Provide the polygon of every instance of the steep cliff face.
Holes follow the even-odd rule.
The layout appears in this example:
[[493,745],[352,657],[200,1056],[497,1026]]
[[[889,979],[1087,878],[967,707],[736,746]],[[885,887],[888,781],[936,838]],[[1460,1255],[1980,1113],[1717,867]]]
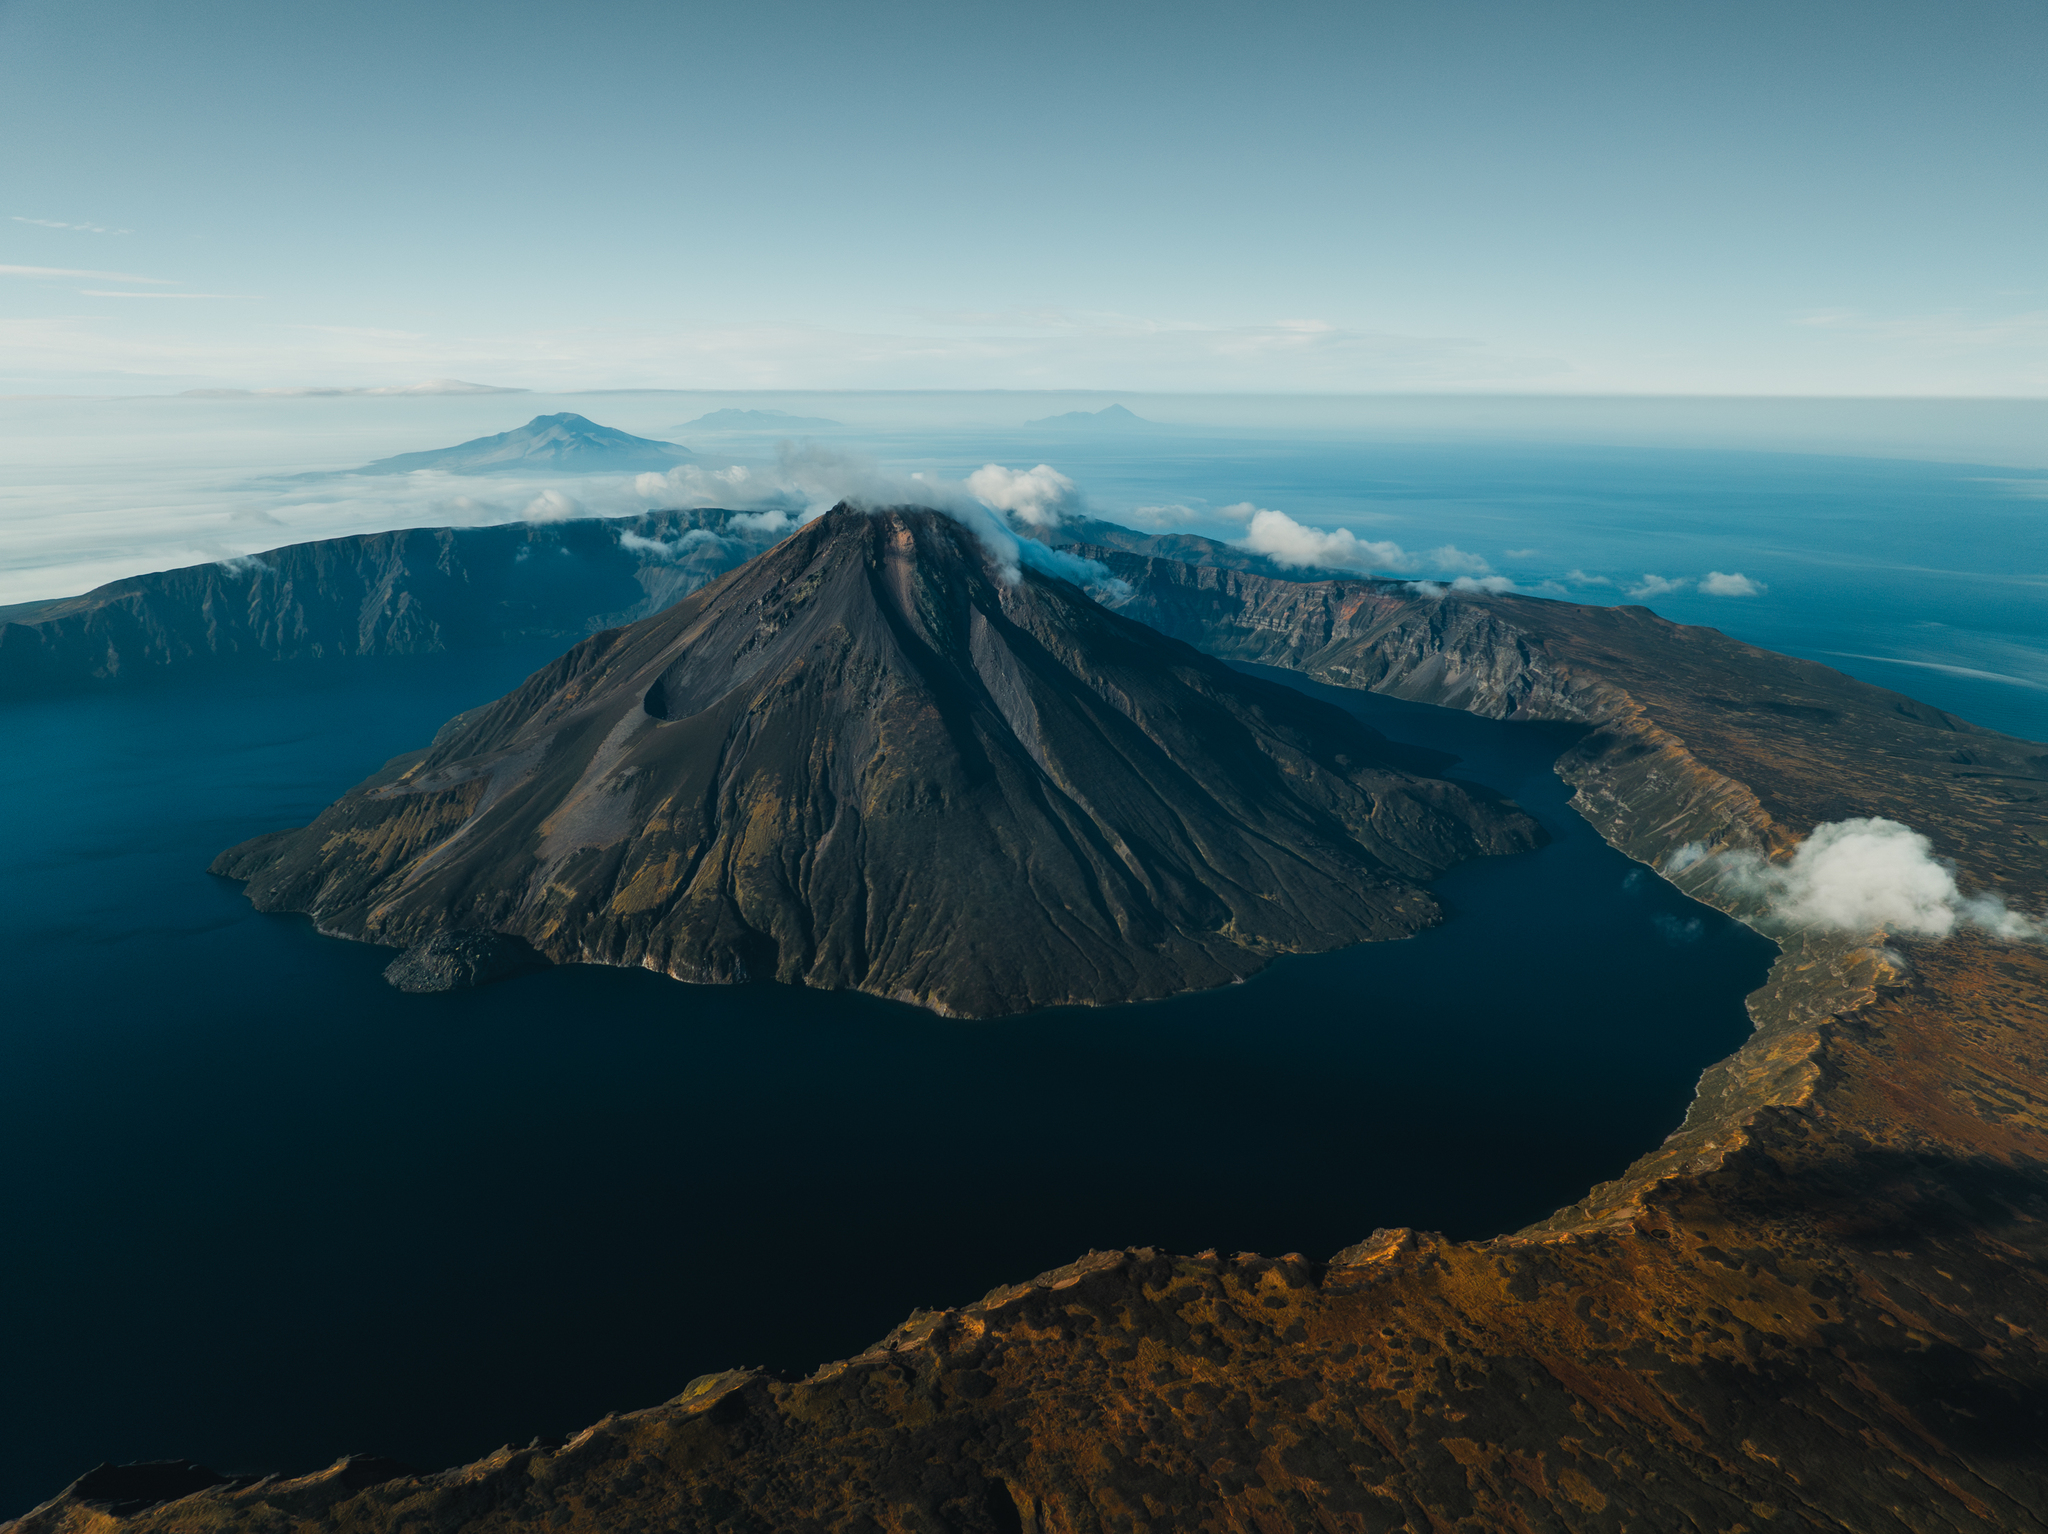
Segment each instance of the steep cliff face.
[[259,907],[308,911],[328,931],[406,947],[458,930],[516,936],[553,961],[642,965],[694,982],[763,978],[893,996],[950,1013],[985,1016],[1059,1003],[1124,1001],[1228,983],[1284,954],[1402,935],[1439,918],[1420,882],[1465,857],[1534,846],[1535,825],[1510,805],[1395,766],[1396,751],[1341,711],[1248,677],[1101,608],[1074,586],[1028,570],[1015,582],[996,575],[972,533],[939,512],[859,513],[841,508],[710,589],[642,623],[587,640],[501,702],[450,723],[430,750],[397,761],[302,831],[269,836],[224,855],[215,871],[245,879]]
[[[2048,838],[2048,751],[1811,662],[1772,653],[1709,629],[1676,625],[1642,608],[1598,608],[1517,596],[1422,595],[1408,582],[1276,581],[1251,573],[1097,549],[1092,552],[1134,587],[1122,611],[1221,655],[1289,668],[1320,680],[1507,719],[1567,719],[1592,726],[1556,768],[1577,789],[1574,804],[1614,847],[1657,867],[1685,843],[1779,853],[1826,821],[1871,814],[1899,819],[1922,831],[1984,887],[2038,905]],[[1707,1071],[1687,1123],[1626,1175],[1545,1224],[1558,1230],[1631,1215],[1656,1180],[1716,1164],[1743,1140],[1744,1125],[1760,1108],[1808,1104],[1821,1079],[1826,1027],[1902,982],[1896,942],[1887,948],[1874,934],[1770,928],[1785,952],[1750,1007],[1759,1031],[1743,1051]],[[1763,915],[1753,896],[1718,881],[1712,863],[1668,876],[1696,898],[1751,921]]]
[[726,511],[677,511],[615,519],[405,530],[292,545],[257,555],[124,579],[74,598],[0,615],[0,696],[91,686],[161,671],[259,660],[424,652],[498,644],[529,637],[575,638],[661,609],[771,545],[781,530]]

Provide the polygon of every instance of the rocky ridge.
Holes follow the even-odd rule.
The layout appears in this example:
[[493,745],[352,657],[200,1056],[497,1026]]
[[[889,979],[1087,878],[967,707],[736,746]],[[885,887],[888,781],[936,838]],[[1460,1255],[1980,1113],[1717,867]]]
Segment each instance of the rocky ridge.
[[159,673],[262,661],[426,652],[501,644],[524,638],[576,638],[659,610],[770,546],[787,525],[724,510],[656,511],[628,518],[402,530],[296,544],[254,555],[118,580],[73,598],[0,612],[0,697],[95,687]]

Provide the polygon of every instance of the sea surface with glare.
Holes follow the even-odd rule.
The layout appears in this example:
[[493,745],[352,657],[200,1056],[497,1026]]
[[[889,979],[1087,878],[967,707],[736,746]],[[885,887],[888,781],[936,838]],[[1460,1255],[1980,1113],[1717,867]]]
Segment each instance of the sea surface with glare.
[[[802,1371],[870,1344],[914,1308],[960,1304],[1090,1249],[1135,1244],[1326,1255],[1384,1225],[1481,1238],[1544,1216],[1620,1170],[1678,1125],[1701,1069],[1738,1046],[1773,949],[1601,844],[1549,769],[1570,729],[1510,724],[1321,688],[1389,735],[1456,756],[1448,771],[1515,795],[1554,837],[1540,852],[1467,864],[1436,883],[1448,923],[1411,940],[1283,961],[1242,986],[1165,1002],[967,1024],[870,998],[773,987],[693,988],[645,972],[560,968],[466,995],[404,997],[380,981],[389,952],[318,936],[302,917],[260,915],[205,865],[236,840],[306,820],[391,755],[423,744],[447,716],[506,691],[557,647],[282,665],[0,706],[0,930],[8,935],[0,1034],[0,1227],[9,1235],[8,1304],[0,1314],[0,1519],[21,1512],[97,1461],[189,1455],[223,1469],[306,1470],[353,1450],[435,1467],[667,1398],[695,1374],[743,1363]],[[445,400],[0,401],[0,604],[66,595],[115,576],[376,527],[642,510],[668,496],[622,480],[290,479],[507,428],[557,408],[687,445],[751,496],[1050,463],[1093,516],[1239,538],[1244,504],[1403,547],[1448,579],[1453,551],[1528,590],[1612,603],[1657,575],[1656,611],[1832,665],[2012,734],[2048,739],[2048,471],[2000,437],[1902,415],[1773,436],[1767,409],[1692,434],[1630,414],[1447,416],[1443,405],[1305,425],[1127,397],[1171,426],[1118,436],[1021,422],[1093,400],[972,399],[935,423],[868,398],[529,395]],[[845,420],[780,450],[772,433],[696,439],[673,429],[695,413],[738,402]],[[1753,597],[1702,592],[1708,572],[1747,577]]]

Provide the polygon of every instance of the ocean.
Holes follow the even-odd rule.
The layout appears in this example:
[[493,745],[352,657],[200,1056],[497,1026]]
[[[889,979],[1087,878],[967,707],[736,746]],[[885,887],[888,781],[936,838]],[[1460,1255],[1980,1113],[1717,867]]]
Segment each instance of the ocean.
[[[2048,737],[2048,402],[1319,399],[1119,396],[1155,424],[1120,431],[1025,424],[1107,395],[707,395],[641,391],[583,395],[0,400],[0,605],[70,595],[112,578],[315,538],[404,526],[636,512],[667,504],[755,504],[749,497],[822,499],[885,474],[958,480],[985,463],[1058,469],[1089,513],[1146,527],[1241,539],[1245,508],[1273,508],[1305,526],[1400,544],[1412,562],[1395,574],[1499,576],[1524,591],[1595,603],[1631,601],[1912,694],[1980,724],[2037,740]],[[460,478],[435,474],[368,478],[331,472],[381,457],[502,431],[558,409],[695,448],[702,468],[683,485],[653,487],[627,479]],[[773,432],[703,434],[686,426],[696,415],[734,403],[844,423],[795,434],[793,459]]]

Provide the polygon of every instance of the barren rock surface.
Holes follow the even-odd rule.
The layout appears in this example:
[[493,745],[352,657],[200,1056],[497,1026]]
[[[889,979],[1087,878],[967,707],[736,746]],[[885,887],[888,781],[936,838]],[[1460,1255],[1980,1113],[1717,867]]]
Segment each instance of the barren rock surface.
[[260,908],[307,911],[329,932],[409,947],[450,932],[506,933],[553,961],[639,965],[701,983],[768,979],[891,996],[955,1015],[990,1016],[1054,1004],[1122,1002],[1229,983],[1286,954],[1404,935],[1441,918],[1421,882],[1466,857],[1531,848],[1541,832],[1512,804],[1396,765],[1411,758],[1338,709],[1253,679],[1101,607],[1073,585],[1029,570],[1006,579],[963,525],[937,512],[839,512],[815,522],[740,571],[650,620],[587,640],[505,699],[450,723],[430,749],[395,761],[300,832],[267,835],[221,856],[215,871],[244,880]]

